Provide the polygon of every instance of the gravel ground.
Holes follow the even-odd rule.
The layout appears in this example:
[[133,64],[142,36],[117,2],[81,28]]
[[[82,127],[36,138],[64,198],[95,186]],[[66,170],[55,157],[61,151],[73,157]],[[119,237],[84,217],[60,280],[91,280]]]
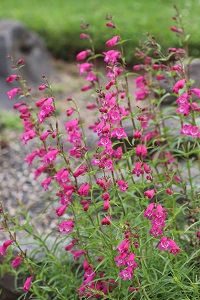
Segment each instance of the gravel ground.
[[[48,203],[53,200],[53,194],[50,193],[46,194],[41,185],[43,174],[38,180],[34,180],[34,175],[31,167],[28,166],[24,159],[31,151],[31,143],[24,146],[17,136],[16,132],[6,131],[4,134],[8,137],[9,135],[9,143],[0,149],[0,183],[1,181],[0,190],[0,198],[6,211],[8,211],[10,216],[12,217],[24,210],[29,212],[32,221],[41,214]],[[39,231],[45,229],[48,234],[56,225],[55,217],[57,216],[54,210],[46,212],[40,222]],[[23,222],[24,217],[20,213],[21,222]],[[2,231],[1,235],[0,239],[2,239]]]

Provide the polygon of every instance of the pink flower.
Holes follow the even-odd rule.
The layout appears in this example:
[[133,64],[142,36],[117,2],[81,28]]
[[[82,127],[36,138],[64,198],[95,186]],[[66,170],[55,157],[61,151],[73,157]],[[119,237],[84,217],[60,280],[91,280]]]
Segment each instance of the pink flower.
[[104,207],[103,205],[104,209],[104,210],[108,210],[110,207],[110,199],[106,199],[104,202]]
[[133,70],[136,71],[140,70],[144,68],[144,65],[140,64],[141,65],[135,65],[133,66]]
[[116,182],[118,183],[119,187],[120,190],[125,193],[128,188],[129,188],[128,183],[129,182],[125,182],[122,180],[117,180]]
[[178,94],[179,89],[182,89],[184,86],[186,82],[186,79],[182,79],[182,80],[177,81],[173,88],[173,92],[177,94]]
[[42,187],[43,187],[45,191],[48,190],[48,187],[51,182],[52,178],[50,177],[46,178],[42,183]]
[[8,97],[10,100],[18,93],[20,89],[18,88],[13,88],[13,89],[7,92]]
[[52,164],[56,158],[58,153],[60,153],[60,150],[54,149],[49,151],[43,156],[43,161],[47,163]]
[[134,81],[136,85],[137,88],[144,88],[146,84],[146,78],[144,76],[140,76],[138,77],[134,80]]
[[116,128],[111,131],[111,137],[116,137],[118,139],[126,138],[127,136],[127,135],[123,127],[119,127],[121,128]]
[[88,86],[83,86],[81,89],[82,93],[83,92],[87,91],[93,88],[93,86],[91,85],[86,85]]
[[62,234],[64,232],[67,234],[71,232],[72,232],[72,230],[74,226],[74,220],[67,220],[69,221],[64,221],[56,226],[60,227],[59,228],[59,232]]
[[106,46],[108,47],[112,47],[116,45],[116,44],[119,40],[119,36],[114,36],[114,37],[106,42]]
[[184,135],[189,135],[190,131],[192,127],[190,124],[183,124],[181,129],[180,133]]
[[69,175],[69,171],[67,169],[63,168],[64,169],[60,169],[54,176],[54,177],[58,182],[61,186],[65,187],[67,182],[70,182]]
[[126,262],[128,266],[135,268],[134,269],[138,267],[137,263],[135,261],[135,255],[132,251],[132,254],[131,252],[127,258],[126,257]]
[[199,99],[200,97],[200,89],[196,88],[194,88],[190,90],[198,97]]
[[38,119],[40,124],[43,123],[46,118],[51,116],[53,111],[55,110],[55,108],[53,104],[53,98],[51,97],[49,98],[47,98],[42,106],[42,107],[39,113],[38,114]]
[[65,247],[65,251],[68,251],[72,249],[77,242],[76,240],[72,240],[71,244],[69,244],[69,245]]
[[27,144],[28,141],[36,137],[36,134],[34,130],[29,130],[25,132],[24,133],[20,139],[23,141],[23,144]]
[[38,154],[39,156],[39,151],[40,150],[36,149],[26,157],[25,160],[28,164],[30,166],[32,163],[34,159]]
[[114,28],[116,27],[114,23],[111,22],[107,22],[106,25],[107,27]]
[[141,155],[143,159],[144,158],[145,158],[147,153],[147,149],[145,145],[142,145],[138,144],[136,148],[136,155]]
[[67,116],[71,116],[73,114],[74,110],[74,108],[69,108],[69,110],[68,108],[66,112]]
[[162,205],[161,204],[157,204],[156,209],[155,216],[156,218],[160,218],[165,219],[166,217],[166,216],[163,211]]
[[126,265],[126,259],[125,259],[127,255],[127,253],[125,252],[123,253],[122,253],[118,256],[115,257],[115,261],[118,267],[119,266],[120,267],[122,265]]
[[139,101],[145,100],[149,93],[146,88],[142,88],[141,90],[134,92],[134,93],[136,97],[136,99],[134,100]]
[[150,221],[152,219],[154,215],[154,211],[155,205],[154,203],[151,203],[144,212],[143,216],[146,218],[148,218]]
[[87,76],[84,78],[86,81],[91,81],[89,82],[98,81],[98,77],[92,72],[88,72]]
[[110,223],[111,215],[108,214],[108,215],[103,218],[101,224],[104,225],[110,225],[111,221]]
[[67,132],[67,133],[71,133],[71,132],[79,130],[78,126],[79,122],[79,120],[70,120],[70,121],[64,124],[65,128]]
[[81,33],[80,36],[81,39],[88,39],[89,36],[87,34],[83,33]]
[[183,33],[183,30],[181,28],[177,28],[172,26],[171,28],[170,26],[170,30],[177,33]]
[[15,80],[19,78],[19,76],[17,75],[10,75],[6,80],[7,83],[13,82]]
[[151,229],[149,230],[149,234],[153,234],[155,239],[157,236],[162,234],[163,232],[162,227],[160,226],[153,225]]
[[83,73],[87,72],[91,71],[92,67],[93,69],[93,65],[94,64],[90,63],[85,62],[87,63],[78,64],[79,70],[80,68],[79,75],[85,74]]
[[108,50],[110,51],[104,52],[103,53],[105,56],[104,60],[106,63],[114,65],[115,62],[117,62],[117,59],[120,58],[121,54],[119,51],[112,50]]
[[86,197],[87,196],[90,189],[90,184],[88,183],[84,183],[79,187],[78,192],[78,193],[81,197],[82,196]]
[[0,246],[0,254],[3,256],[5,256],[5,254],[7,250],[7,248],[15,241],[11,240],[8,240],[4,242],[2,246]]
[[74,256],[74,260],[78,259],[79,257],[86,253],[84,250],[72,250],[71,252]]
[[129,266],[126,268],[122,269],[120,273],[119,272],[119,276],[123,278],[123,280],[131,279],[131,278],[133,275],[133,268]]
[[170,250],[170,253],[174,254],[175,256],[175,254],[180,252],[180,249],[173,240],[163,236],[160,241],[158,247],[159,250],[163,250],[166,251]]
[[87,50],[82,51],[77,54],[76,56],[76,60],[82,60],[86,59],[86,58],[91,52],[91,51],[87,49]]
[[126,239],[122,241],[120,245],[116,248],[117,251],[121,253],[128,252],[129,247],[130,243],[131,242],[127,239]]
[[155,190],[153,188],[152,190],[148,190],[144,192],[144,196],[146,196],[150,199],[152,199],[153,198],[155,194]]
[[46,84],[42,84],[41,87],[40,85],[38,89],[41,91],[47,88],[47,85]]
[[174,254],[175,256],[175,254],[180,252],[180,249],[172,239],[168,239],[169,241],[170,253]]
[[27,278],[24,284],[23,288],[24,292],[30,291],[28,290],[30,289],[32,282],[33,276],[32,276],[28,278]]
[[42,133],[40,137],[40,140],[45,141],[43,140],[47,140],[45,139],[52,133],[49,131]]
[[16,270],[18,268],[22,260],[20,256],[18,256],[12,261],[11,266],[14,267]]
[[144,171],[142,170],[142,166],[140,162],[136,162],[135,168],[132,170],[132,174],[136,174],[137,178],[138,177],[142,174],[144,174]]
[[67,206],[67,204],[65,204],[61,206],[56,209],[56,212],[59,217],[63,215],[65,213]]
[[156,74],[156,78],[159,82],[159,80],[163,80],[165,78],[164,75],[158,74],[157,76]]
[[196,126],[192,126],[190,129],[190,133],[189,131],[190,137],[191,135],[194,139],[195,137],[200,135],[199,128]]
[[87,170],[87,166],[83,165],[79,167],[73,174],[73,175],[75,178],[79,177],[79,176],[84,174]]
[[134,132],[133,137],[135,139],[140,139],[142,137],[142,133],[141,130],[138,129]]
[[160,240],[158,247],[159,250],[163,250],[166,251],[170,248],[170,244],[168,238],[163,236]]

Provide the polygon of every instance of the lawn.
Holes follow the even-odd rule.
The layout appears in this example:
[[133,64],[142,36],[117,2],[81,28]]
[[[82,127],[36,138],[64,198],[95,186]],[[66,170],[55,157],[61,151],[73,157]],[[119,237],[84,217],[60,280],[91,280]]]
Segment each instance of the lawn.
[[112,15],[119,28],[124,39],[131,39],[127,42],[126,51],[126,56],[129,62],[132,61],[134,49],[142,38],[144,33],[149,32],[157,37],[158,42],[162,44],[165,48],[179,45],[174,33],[169,30],[170,26],[175,26],[174,22],[171,17],[174,13],[173,5],[176,3],[182,13],[184,20],[186,29],[191,35],[190,43],[191,47],[191,55],[198,57],[200,54],[199,46],[200,42],[200,31],[198,30],[199,16],[199,1],[195,0],[148,0],[128,0],[124,1],[110,0],[87,0],[83,1],[77,0],[34,0],[30,1],[24,0],[0,0],[0,18],[13,18],[22,21],[27,27],[43,36],[49,49],[54,56],[68,60],[73,60],[77,52],[83,49],[86,44],[79,39],[81,19],[84,19],[91,24],[91,30],[96,46],[98,52],[104,50],[105,41],[114,35],[114,30],[105,27],[105,18],[106,14]]

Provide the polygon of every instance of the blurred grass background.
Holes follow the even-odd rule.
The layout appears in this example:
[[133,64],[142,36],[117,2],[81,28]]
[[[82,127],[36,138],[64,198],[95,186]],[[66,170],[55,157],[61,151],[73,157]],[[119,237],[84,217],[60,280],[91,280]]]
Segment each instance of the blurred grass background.
[[132,62],[134,50],[147,31],[156,36],[157,42],[161,44],[164,48],[179,46],[177,37],[169,28],[176,25],[171,17],[176,13],[172,5],[176,4],[181,12],[185,25],[186,31],[191,34],[190,43],[190,55],[197,57],[200,56],[200,32],[199,27],[200,21],[199,17],[200,7],[200,0],[123,0],[42,0],[0,0],[0,18],[16,19],[24,23],[30,29],[35,31],[45,39],[48,48],[54,57],[69,60],[74,60],[77,53],[89,45],[86,41],[80,40],[79,36],[81,32],[80,25],[82,18],[90,23],[90,27],[91,33],[95,42],[97,52],[106,51],[105,42],[117,33],[112,29],[105,27],[105,14],[112,15],[120,30],[123,39],[130,39],[125,48],[125,54],[128,62]]

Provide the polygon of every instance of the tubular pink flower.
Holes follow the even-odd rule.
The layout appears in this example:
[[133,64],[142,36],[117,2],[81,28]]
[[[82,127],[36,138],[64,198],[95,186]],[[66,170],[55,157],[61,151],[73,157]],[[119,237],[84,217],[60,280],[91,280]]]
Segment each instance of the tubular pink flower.
[[111,221],[110,223],[111,215],[109,214],[103,218],[101,222],[102,225],[110,225]]
[[65,251],[68,251],[72,249],[77,242],[76,240],[72,240],[71,244],[69,244],[69,245],[65,247]]
[[73,174],[73,175],[75,178],[79,177],[79,176],[84,174],[87,170],[87,166],[83,165],[79,167]]
[[166,251],[170,248],[170,244],[168,238],[163,236],[160,240],[158,247],[159,250],[163,250]]
[[7,92],[8,97],[10,100],[21,90],[19,88],[13,88],[13,89]]
[[114,36],[114,37],[107,41],[106,44],[107,47],[112,47],[116,45],[119,40],[119,36]]
[[129,279],[130,280],[133,275],[133,268],[129,266],[126,268],[122,269],[120,273],[119,272],[119,276],[123,278],[123,280],[125,280]]
[[111,22],[107,22],[106,25],[107,27],[114,28],[116,27],[114,23]]
[[11,265],[13,268],[18,269],[19,266],[22,260],[21,257],[17,256],[12,262]]
[[93,86],[91,85],[86,85],[88,86],[83,86],[81,89],[82,93],[83,92],[87,91],[93,88]]
[[63,232],[67,234],[71,232],[72,232],[72,230],[74,226],[74,220],[67,220],[69,221],[64,221],[56,226],[60,227],[59,228],[59,231],[61,235]]
[[110,203],[109,199],[106,199],[104,202],[104,207],[103,205],[104,209],[104,210],[108,210],[110,207]]
[[117,251],[121,253],[128,252],[129,247],[130,243],[131,242],[127,239],[126,239],[122,241],[120,245],[116,248]]
[[115,61],[116,63],[118,58],[119,59],[121,57],[121,53],[118,51],[112,50],[108,50],[110,51],[104,52],[103,53],[105,56],[104,61],[109,64],[114,65]]
[[38,89],[41,91],[47,88],[47,85],[45,84],[41,84],[43,85],[40,85]]
[[67,204],[63,205],[57,208],[56,211],[56,212],[59,217],[63,215],[65,213],[67,206]]
[[78,193],[81,197],[82,196],[86,197],[87,196],[90,189],[90,184],[88,183],[84,183],[79,187],[78,192]]
[[40,137],[40,140],[45,141],[43,140],[47,140],[45,139],[52,133],[49,131],[42,133]]
[[146,196],[150,199],[152,199],[153,198],[155,194],[155,190],[153,188],[152,190],[148,190],[144,192],[144,196]]
[[23,288],[24,292],[30,291],[29,290],[30,288],[32,283],[33,277],[32,275],[31,277],[27,278],[24,284]]
[[43,161],[47,163],[52,164],[55,160],[57,156],[58,153],[60,153],[60,150],[55,149],[48,151],[43,157]]
[[155,203],[151,203],[144,212],[143,216],[146,218],[148,218],[150,220],[153,218],[154,214]]
[[42,186],[46,192],[48,189],[48,187],[51,182],[52,178],[50,177],[47,178],[42,182]]
[[74,260],[78,259],[79,257],[86,253],[84,250],[72,250],[71,252],[74,256]]
[[126,259],[126,261],[127,265],[135,269],[136,268],[138,267],[137,263],[135,261],[135,255],[132,251],[132,253],[130,253]]
[[142,133],[141,130],[138,129],[134,132],[133,137],[135,139],[140,139],[142,137]]
[[15,80],[19,78],[19,76],[17,75],[10,75],[6,80],[7,83],[13,82]]
[[76,56],[76,60],[82,60],[86,59],[86,58],[88,55],[89,53],[90,55],[91,51],[87,49],[87,50],[82,51],[77,54]]
[[177,33],[181,33],[182,35],[183,31],[181,28],[177,28],[172,26],[171,28],[170,26],[170,30]]
[[2,246],[0,246],[0,254],[3,256],[5,256],[5,254],[7,250],[7,248],[15,241],[11,240],[8,240],[4,242]]
[[119,187],[120,190],[125,193],[128,188],[129,188],[128,183],[129,182],[125,182],[122,180],[117,180],[116,182],[118,183]]
[[178,91],[183,88],[186,82],[186,79],[181,79],[183,80],[180,80],[174,85],[173,90],[174,93],[178,94]]
[[92,67],[93,69],[93,65],[94,64],[90,63],[85,62],[87,63],[78,64],[79,70],[80,68],[79,75],[85,74],[83,73],[87,72],[91,71]]

